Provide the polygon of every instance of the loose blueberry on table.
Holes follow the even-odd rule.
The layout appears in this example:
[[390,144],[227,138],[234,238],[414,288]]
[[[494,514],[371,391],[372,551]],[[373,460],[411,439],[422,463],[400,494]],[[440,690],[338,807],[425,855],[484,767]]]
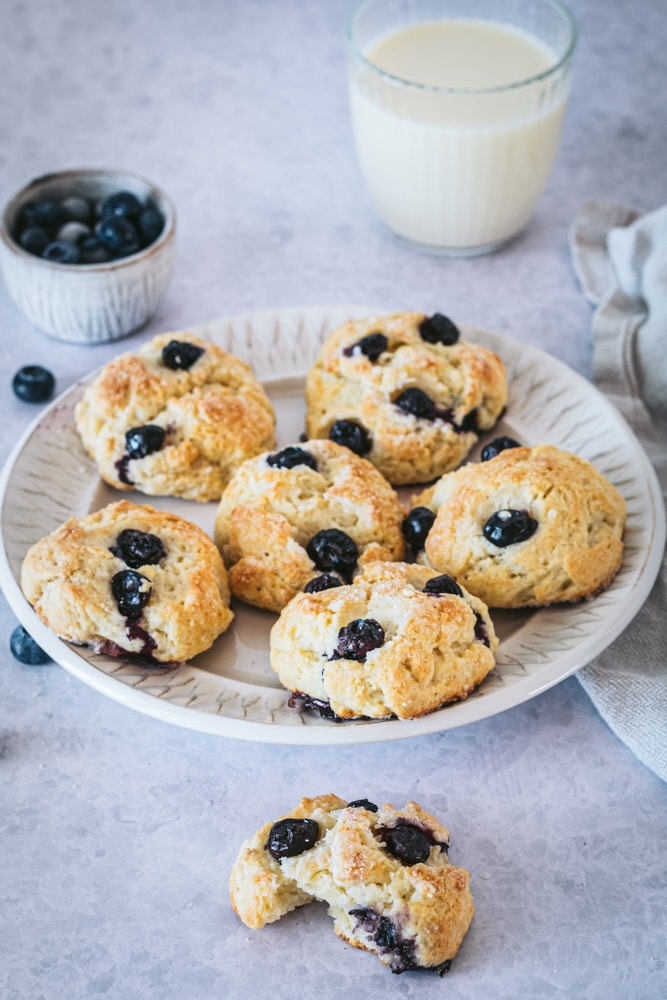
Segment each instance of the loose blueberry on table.
[[538,522],[534,519],[525,510],[503,509],[494,513],[486,522],[483,529],[484,537],[497,547],[505,547],[525,541],[533,535],[538,527]]
[[275,468],[284,469],[291,469],[300,465],[303,465],[317,471],[317,462],[314,456],[308,452],[296,446],[288,446],[283,449],[275,453],[270,454],[266,460],[268,465]]
[[19,369],[13,377],[12,388],[17,397],[26,402],[39,403],[47,401],[52,396],[55,386],[55,380],[53,375],[50,371],[39,365],[27,365]]
[[329,439],[339,445],[346,447],[358,455],[362,456],[371,450],[371,440],[369,434],[363,426],[357,422],[345,419],[341,419],[334,422],[329,431]]
[[276,821],[271,828],[266,846],[269,853],[278,861],[285,857],[292,857],[303,853],[314,846],[319,836],[319,824],[315,821],[310,819],[290,818]]
[[22,625],[18,625],[11,634],[10,639],[10,649],[14,657],[20,662],[24,664],[33,666],[46,664],[51,660],[50,656],[42,650]]
[[25,203],[19,212],[13,235],[19,245],[30,254],[58,264],[73,265],[99,264],[128,256],[148,247],[157,240],[164,228],[165,218],[149,198],[144,204],[131,192],[119,190],[100,202],[75,193],[61,199],[39,199]]

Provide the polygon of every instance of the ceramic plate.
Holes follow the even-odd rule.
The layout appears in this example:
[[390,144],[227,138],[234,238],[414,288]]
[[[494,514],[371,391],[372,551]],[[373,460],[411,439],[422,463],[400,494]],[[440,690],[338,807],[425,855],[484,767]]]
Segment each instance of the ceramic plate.
[[[29,546],[73,515],[82,516],[122,496],[139,503],[148,502],[193,520],[212,535],[216,505],[118,492],[102,484],[73,427],[73,411],[92,375],[72,387],[41,413],[10,455],[0,479],[0,583],[17,618],[51,656],[74,675],[103,694],[141,712],[189,728],[239,739],[298,744],[341,744],[394,740],[449,729],[502,712],[536,695],[570,675],[602,651],[628,625],[648,595],[660,566],[665,534],[664,513],[657,479],[637,440],[613,407],[584,379],[546,353],[497,334],[462,325],[463,336],[495,350],[507,366],[510,390],[506,416],[487,438],[508,433],[525,444],[552,443],[591,460],[618,488],[627,502],[628,514],[624,565],[610,587],[596,598],[575,605],[528,611],[492,613],[501,641],[495,670],[466,701],[452,704],[420,719],[336,723],[288,708],[287,695],[268,666],[268,635],[276,616],[235,602],[235,623],[207,652],[175,671],[149,669],[62,642],[42,624],[20,593],[20,564]],[[275,405],[279,446],[297,441],[304,425],[303,378],[326,334],[346,318],[373,314],[376,310],[343,306],[300,308],[258,312],[191,328],[251,363]]]

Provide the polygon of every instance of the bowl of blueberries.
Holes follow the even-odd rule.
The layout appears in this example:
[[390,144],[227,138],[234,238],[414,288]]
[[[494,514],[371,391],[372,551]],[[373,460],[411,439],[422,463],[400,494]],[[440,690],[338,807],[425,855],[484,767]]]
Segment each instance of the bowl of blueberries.
[[155,185],[136,175],[113,170],[79,169],[50,174],[33,180],[10,199],[0,218],[0,265],[8,291],[18,306],[39,329],[56,339],[78,343],[98,343],[122,338],[140,328],[152,316],[169,282],[173,266],[176,220],[172,203]]

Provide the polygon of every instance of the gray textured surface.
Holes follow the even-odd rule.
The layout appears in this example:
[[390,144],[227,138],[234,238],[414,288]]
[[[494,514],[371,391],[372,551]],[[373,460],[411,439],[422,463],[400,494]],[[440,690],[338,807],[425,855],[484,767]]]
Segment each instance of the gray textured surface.
[[[3,601],[0,715],[0,995],[8,1000],[91,998],[183,1000],[308,997],[447,997],[451,1000],[572,997],[648,1000],[666,995],[667,802],[664,786],[609,732],[574,679],[503,715],[456,731],[417,740],[342,749],[263,746],[217,739],[170,727],[104,699],[55,666],[28,668],[15,663],[6,647],[14,619]],[[581,31],[572,100],[558,163],[538,214],[522,237],[493,257],[454,262],[419,255],[388,234],[371,214],[354,160],[347,116],[342,28],[349,3],[190,0],[5,2],[0,37],[0,197],[4,200],[27,179],[53,169],[85,165],[124,166],[154,178],[175,200],[180,222],[175,278],[156,318],[128,346],[158,331],[249,309],[309,303],[366,301],[445,312],[549,349],[585,375],[590,375],[590,313],[573,277],[567,249],[567,230],[582,200],[598,196],[648,210],[665,199],[664,7],[653,0],[572,0]],[[242,927],[229,907],[226,882],[240,839],[305,795],[324,791],[401,803],[410,796],[437,813],[452,829],[452,858],[471,869],[478,912],[458,958],[443,981],[421,974],[390,975],[376,960],[337,941],[322,908],[305,909],[258,933]],[[116,353],[119,345],[86,349],[50,341],[29,326],[0,287],[0,357],[6,388],[0,399],[0,453],[3,459],[36,410],[14,400],[7,385],[20,364],[43,360],[54,370],[60,390]]]

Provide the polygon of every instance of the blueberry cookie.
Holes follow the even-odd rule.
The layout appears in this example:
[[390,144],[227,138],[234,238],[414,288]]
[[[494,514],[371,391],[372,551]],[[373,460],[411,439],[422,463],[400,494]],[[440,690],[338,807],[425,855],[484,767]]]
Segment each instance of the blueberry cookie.
[[75,410],[76,427],[86,448],[106,483],[122,490],[135,489],[145,494],[177,496],[200,501],[218,500],[235,469],[246,459],[274,445],[275,416],[270,401],[248,365],[214,344],[184,332],[160,334],[133,353],[125,353],[106,365],[85,391]]
[[379,807],[365,798],[348,803],[333,794],[302,800],[296,809],[272,824],[268,823],[252,838],[244,842],[231,872],[230,889],[233,907],[246,926],[256,929],[313,899],[326,902],[337,934],[351,946],[375,953],[395,974],[419,968],[445,973],[459,949],[474,914],[469,872],[448,862],[449,831],[417,804],[409,801],[400,811],[388,803]]
[[82,518],[73,518],[31,547],[22,565],[21,584],[24,595],[42,620],[62,638],[112,656],[137,656],[157,664],[182,662],[209,648],[217,637],[228,628],[232,620],[226,571],[214,543],[199,527],[175,515],[122,500]]
[[308,375],[306,386],[306,430],[309,438],[330,438],[372,461],[392,485],[428,482],[459,465],[477,441],[479,432],[493,427],[507,401],[506,368],[495,353],[460,338],[459,328],[441,314],[404,313],[347,322],[329,335]]
[[246,602],[278,613],[303,588],[316,590],[349,582],[354,572],[372,560],[397,560],[405,554],[402,527],[404,509],[396,494],[375,467],[346,448],[327,440],[314,440],[247,460],[234,474],[221,499],[215,522],[215,538],[227,566],[232,594]]
[[[418,560],[454,577],[490,607],[513,608],[574,601],[596,594],[610,583],[622,563],[626,507],[621,494],[591,463],[571,453],[548,445],[521,447],[516,442],[491,451],[488,460],[466,466],[441,478],[436,484],[413,499],[413,509],[406,520],[408,539],[415,528],[418,536],[412,548]],[[422,531],[416,526],[420,518],[424,521]]]
[[449,702],[466,698],[493,669],[498,641],[488,611],[482,601],[466,592],[452,577],[413,563],[369,563],[351,585],[296,596],[284,609],[270,634],[270,663],[284,687],[292,692],[291,705],[312,708],[331,719],[374,718],[418,718]]

